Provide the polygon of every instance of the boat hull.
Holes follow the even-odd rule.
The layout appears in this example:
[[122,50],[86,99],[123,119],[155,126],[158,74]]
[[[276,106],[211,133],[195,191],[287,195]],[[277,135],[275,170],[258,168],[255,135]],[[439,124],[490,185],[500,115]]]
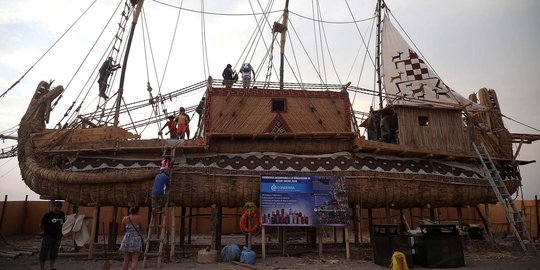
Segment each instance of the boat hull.
[[[464,163],[412,158],[397,158],[390,156],[367,154],[338,153],[323,155],[295,155],[276,153],[259,153],[217,154],[190,154],[179,157],[179,161],[173,165],[169,202],[175,206],[208,207],[214,204],[225,207],[241,207],[248,201],[259,203],[260,176],[270,174],[316,176],[340,175],[346,178],[349,205],[353,206],[358,205],[362,208],[392,207],[397,208],[462,206],[497,202],[496,198],[488,181],[484,179],[478,166]],[[154,176],[159,172],[159,160],[144,162],[133,160],[100,157],[99,161],[91,157],[71,163],[70,172],[42,168],[24,175],[24,179],[30,188],[38,193],[57,197],[79,205],[149,206],[151,201],[151,190]],[[513,174],[509,167],[499,169],[510,192],[515,192],[520,184],[519,176]]]

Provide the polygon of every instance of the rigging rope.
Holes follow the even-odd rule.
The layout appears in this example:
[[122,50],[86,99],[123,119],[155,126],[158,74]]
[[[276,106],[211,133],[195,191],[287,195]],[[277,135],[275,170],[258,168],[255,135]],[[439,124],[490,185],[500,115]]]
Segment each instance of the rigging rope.
[[14,87],[32,70],[34,66],[40,62],[42,58],[44,58],[52,48],[54,48],[57,43],[70,31],[72,27],[76,25],[78,22],[86,13],[96,2],[98,0],[94,0],[90,5],[76,20],[51,46],[47,50],[27,71],[14,83],[3,93],[0,96],[1,99],[3,97]]
[[[323,33],[324,40],[329,58],[333,69],[335,73],[339,83],[342,84],[343,84],[340,79],[339,76],[339,74],[336,68],[331,52],[328,42],[328,37],[327,39],[325,28],[323,24],[321,22],[322,35]],[[322,18],[322,15],[321,16]]]
[[[80,98],[84,91],[80,91],[71,105],[66,111],[63,117],[59,121],[57,125],[61,127],[61,123],[67,116],[68,118],[64,126],[65,126],[76,118],[76,116],[79,112],[84,102],[90,93],[92,83],[85,93],[79,105],[75,111],[70,115],[69,115],[74,106],[79,98]],[[114,17],[118,10],[120,6],[121,2],[120,1],[116,8],[111,14],[107,22],[102,29],[96,40],[89,51],[82,64],[87,60],[88,56],[93,50],[97,42],[102,36]],[[94,73],[102,63],[102,60],[96,63],[94,70],[88,78],[82,88],[83,89],[87,87],[92,79]],[[113,45],[115,41],[115,39],[120,37],[115,36],[111,41],[100,59],[104,59],[106,54]],[[77,71],[72,77],[68,84],[68,86],[77,74]],[[58,99],[54,104],[53,108],[58,104]],[[119,27],[125,27],[125,23],[123,26],[119,24]],[[67,87],[63,90],[66,91]]]
[[[213,12],[197,10],[175,6],[171,4],[165,3],[161,1],[156,0],[152,0],[152,1],[162,5],[167,6],[173,8],[180,9],[188,12],[197,13],[204,13],[205,15],[226,16],[245,16],[260,15],[278,13],[282,12],[282,10],[277,10],[265,12],[257,13],[233,13]],[[307,20],[329,24],[350,24],[362,22],[372,19],[373,18],[368,18],[360,20],[348,21],[336,21],[320,20],[313,18],[291,11],[288,12],[299,17]]]
[[[150,96],[149,102],[152,107],[152,114],[157,118],[158,116],[159,106],[164,104],[162,103],[154,103],[151,92],[152,88],[150,85],[150,77],[148,65],[148,57],[147,52],[148,50],[146,46],[146,35],[148,35],[148,44],[152,60],[152,64],[154,72],[155,77],[158,85],[158,95],[161,95],[161,91],[163,80],[160,81],[157,69],[156,60],[155,62],[154,52],[151,41],[150,37],[150,33],[146,17],[146,13],[143,8],[143,25],[142,29],[143,37],[143,43],[145,59],[147,78],[147,90],[149,93],[149,98]],[[159,130],[161,128],[161,122],[157,121]],[[164,79],[164,74],[166,73],[167,67],[165,67],[163,77]],[[146,32],[144,31],[146,28]]]
[[[298,41],[306,54],[307,57],[313,68],[314,68],[317,75],[318,76],[321,83],[325,84],[325,82],[320,73],[320,69],[316,67],[308,52],[298,34],[296,30],[292,21],[289,21],[289,26],[290,24],[291,28],[295,34],[295,35],[298,40]],[[286,56],[285,59],[287,62],[288,64],[288,59]]]
[[[324,78],[323,83],[327,83],[326,67],[323,48],[322,42],[321,27],[322,23],[319,22],[318,25],[319,42],[321,43],[320,46],[321,50],[320,51],[321,55],[322,67]],[[316,9],[318,18],[320,19],[321,15],[319,0],[316,0]]]
[[204,79],[207,79],[210,72],[209,66],[207,46],[206,39],[206,27],[205,23],[204,4],[205,0],[201,0],[201,19],[202,41],[201,39],[202,45],[202,50],[204,75]]
[[540,132],[540,129],[538,129],[526,124],[511,118],[503,114],[499,114],[503,117],[515,122],[524,126],[532,129],[536,131]]
[[[364,45],[371,61],[373,65],[374,66],[375,66],[375,62],[369,52],[369,42],[367,45],[364,38],[361,32],[357,23],[355,21],[355,26],[361,38],[362,42]],[[354,15],[351,9],[347,0],[345,0],[345,4],[346,3],[350,14],[353,19],[354,21],[355,19]],[[374,16],[369,19],[374,19],[377,17],[375,16]],[[364,21],[363,19],[362,21]]]
[[20,167],[18,165],[18,163],[16,163],[15,166],[14,166],[10,169],[4,174],[1,176],[0,175],[0,180],[2,179],[12,171],[16,168]]
[[[294,48],[294,46],[290,46],[293,54],[293,58],[296,65],[296,67],[298,71],[299,82],[302,84],[303,84],[303,82],[300,69]],[[292,40],[289,34],[289,31],[287,31],[287,35],[289,36],[289,40]]]
[[[319,55],[318,44],[316,26],[316,22],[317,21],[313,20],[313,26],[314,40],[316,56],[317,64],[317,70],[320,70],[320,64]],[[312,0],[312,17],[315,18],[315,9],[314,0]]]

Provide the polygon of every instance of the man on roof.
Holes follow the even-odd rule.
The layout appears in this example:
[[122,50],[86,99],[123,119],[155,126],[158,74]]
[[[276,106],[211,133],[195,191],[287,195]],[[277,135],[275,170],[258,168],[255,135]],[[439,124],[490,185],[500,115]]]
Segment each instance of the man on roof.
[[231,87],[238,79],[238,74],[232,69],[232,65],[231,64],[227,64],[226,68],[224,69],[222,73],[223,79],[223,84],[227,87]]
[[251,63],[244,63],[240,71],[242,73],[243,87],[243,88],[247,88],[246,89],[250,87],[251,78],[251,74],[253,73],[253,77],[255,77],[255,72],[250,64]]

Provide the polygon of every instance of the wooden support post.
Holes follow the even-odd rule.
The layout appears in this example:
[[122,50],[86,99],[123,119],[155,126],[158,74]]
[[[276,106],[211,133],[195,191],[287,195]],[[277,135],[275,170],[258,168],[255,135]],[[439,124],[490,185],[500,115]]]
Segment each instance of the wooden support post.
[[[282,255],[286,256],[286,244],[287,246],[286,239],[286,227],[281,227],[282,229]],[[251,250],[251,247],[250,248]]]
[[319,257],[322,258],[323,252],[323,241],[324,237],[322,231],[322,227],[316,227],[317,232],[319,240],[318,239],[319,247]]
[[193,210],[192,212],[193,208],[191,206],[189,209],[189,216],[188,233],[188,244],[191,245],[192,228],[193,219],[192,218]]
[[26,224],[28,211],[28,194],[27,196],[26,194],[25,199],[23,206],[23,214],[21,223],[19,227],[20,231],[19,230],[20,234],[24,234],[24,225]]
[[185,238],[186,212],[186,208],[187,207],[183,206],[181,208],[181,213],[180,232],[180,246],[182,250],[182,258],[186,257],[185,256],[185,246],[184,244]]
[[94,208],[92,220],[92,229],[91,233],[89,246],[88,253],[88,259],[93,259],[94,247],[95,240],[94,242],[94,240],[97,236],[98,223],[99,217],[99,206],[95,206]]
[[358,223],[360,239],[360,244],[364,243],[363,242],[363,237],[362,220],[362,209],[359,205],[358,207]]
[[[76,242],[75,238],[75,234],[73,232],[72,235],[72,240],[75,252],[79,252],[79,247]],[[77,218],[78,212],[78,205],[73,205],[72,212],[72,214],[75,214]],[[68,207],[68,209],[70,208],[71,204],[69,204]],[[68,211],[67,213],[69,213],[69,210]]]
[[486,225],[485,223],[486,228],[486,232],[490,233],[489,234],[489,238],[490,236],[492,240],[493,238],[493,233],[491,224],[490,215],[489,204],[485,203],[487,204],[484,204],[484,208],[486,216]]
[[315,248],[317,245],[317,231],[315,227],[308,227],[307,230],[308,231],[310,247]]
[[399,209],[400,221],[400,231],[402,232],[406,231],[410,229],[406,220],[406,218],[403,213],[403,209]]
[[436,219],[435,211],[436,209],[432,207],[430,209],[429,207],[430,213],[430,218],[433,222],[437,222],[437,217]]
[[[221,206],[219,206],[217,210],[217,218],[216,237],[216,248],[217,250],[221,250],[221,246],[222,230],[222,219],[223,207]],[[250,238],[249,248],[251,249],[251,240]]]
[[344,233],[344,238],[346,253],[346,259],[349,260],[350,258],[350,247],[349,240],[348,227],[343,227]]
[[539,208],[538,197],[539,196],[535,195],[535,205],[536,223],[536,238],[537,240],[540,239],[540,221]]
[[494,243],[494,240],[491,233],[489,228],[487,219],[483,216],[478,206],[479,205],[475,205],[474,207],[476,211],[481,219],[483,224],[486,229],[486,232],[490,240],[490,241]]
[[2,207],[2,211],[0,217],[0,230],[2,229],[4,217],[5,215],[6,208],[8,196],[6,193]]
[[101,209],[98,205],[97,207],[97,216],[96,214],[97,218],[96,229],[96,233],[92,239],[91,237],[91,241],[93,239],[94,243],[98,243],[99,230],[100,212]]
[[354,237],[354,241],[355,245],[358,245],[359,243],[359,239],[358,234],[359,230],[358,215],[358,210],[360,207],[359,205],[355,205],[355,207],[352,212],[353,212],[353,223]]
[[372,242],[373,236],[373,215],[372,208],[368,208],[368,223],[369,229],[370,243]]
[[[151,225],[151,221],[153,209],[150,205],[148,208],[147,215],[147,224]],[[129,215],[129,211],[130,211],[129,207],[127,207],[127,215]]]
[[410,221],[410,225],[411,229],[414,229],[415,228],[414,223],[414,219],[413,212],[412,208],[409,208]]
[[336,227],[332,227],[334,240],[334,243],[337,243],[337,232]]
[[175,243],[176,237],[176,233],[175,235],[176,229],[176,207],[172,207],[171,212],[171,252],[169,255],[169,261],[174,262],[175,260],[174,256],[176,252],[174,248],[176,247],[176,241]]
[[212,204],[211,207],[210,230],[211,228],[211,248],[212,250],[216,250],[216,239],[217,233],[216,235],[217,219],[217,208],[216,204]]
[[458,220],[458,224],[461,231],[463,228],[463,223],[462,212],[462,208],[460,207],[458,207],[456,208],[457,212]]
[[118,226],[117,219],[118,207],[114,206],[112,210],[111,222],[109,224],[109,233],[107,249],[110,250],[115,250],[116,248],[116,242]]
[[342,234],[343,245],[346,246],[345,240],[346,236],[346,232],[344,231],[346,231],[346,227],[343,227]]
[[265,256],[266,250],[265,246],[266,240],[265,226],[262,226],[261,231],[261,241],[262,255],[262,259],[265,260]]
[[391,213],[390,208],[388,204],[388,202],[385,207],[385,219],[387,224],[393,223],[391,221]]

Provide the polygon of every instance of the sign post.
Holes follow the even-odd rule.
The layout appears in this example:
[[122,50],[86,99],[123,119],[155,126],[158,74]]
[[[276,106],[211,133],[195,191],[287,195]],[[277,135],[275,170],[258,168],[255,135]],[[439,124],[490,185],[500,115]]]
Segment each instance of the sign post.
[[[260,181],[260,223],[263,228],[263,232],[266,226],[291,227],[342,227],[346,230],[349,225],[348,202],[347,198],[346,181],[344,176],[309,176],[287,175],[262,175]],[[262,256],[265,259],[265,243],[263,239]],[[318,237],[320,242],[319,246],[322,250],[322,238]],[[347,259],[350,256],[346,254]]]

